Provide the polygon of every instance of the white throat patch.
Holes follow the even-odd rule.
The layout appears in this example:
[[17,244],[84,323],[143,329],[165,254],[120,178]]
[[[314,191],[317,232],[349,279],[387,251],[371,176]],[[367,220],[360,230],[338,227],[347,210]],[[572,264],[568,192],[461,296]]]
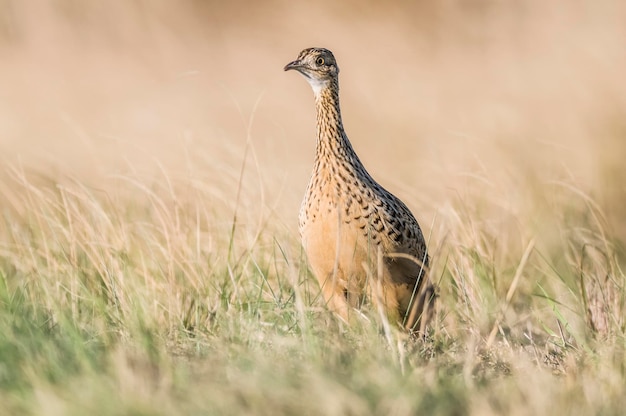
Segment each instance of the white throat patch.
[[311,86],[315,95],[315,96],[319,96],[320,93],[323,88],[327,86],[329,82],[328,80],[323,80],[325,81],[305,77]]

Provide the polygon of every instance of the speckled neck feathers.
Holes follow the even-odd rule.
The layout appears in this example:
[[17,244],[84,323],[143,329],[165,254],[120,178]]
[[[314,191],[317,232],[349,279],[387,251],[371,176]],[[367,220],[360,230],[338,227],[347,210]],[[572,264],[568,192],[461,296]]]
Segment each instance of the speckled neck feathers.
[[341,115],[339,100],[339,91],[338,80],[335,78],[320,88],[314,89],[315,99],[317,137],[314,173],[319,173],[323,169],[328,169],[330,174],[337,174],[339,169],[347,170],[358,174],[364,179],[370,178],[354,150],[344,131]]

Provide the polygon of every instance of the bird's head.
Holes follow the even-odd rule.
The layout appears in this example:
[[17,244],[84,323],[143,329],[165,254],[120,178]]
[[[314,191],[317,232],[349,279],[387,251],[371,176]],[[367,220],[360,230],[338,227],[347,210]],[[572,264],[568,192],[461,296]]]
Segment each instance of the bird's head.
[[292,70],[296,70],[304,76],[316,92],[322,88],[329,85],[331,81],[337,78],[339,71],[335,58],[330,50],[322,48],[307,48],[302,51],[295,60],[284,67],[284,71]]

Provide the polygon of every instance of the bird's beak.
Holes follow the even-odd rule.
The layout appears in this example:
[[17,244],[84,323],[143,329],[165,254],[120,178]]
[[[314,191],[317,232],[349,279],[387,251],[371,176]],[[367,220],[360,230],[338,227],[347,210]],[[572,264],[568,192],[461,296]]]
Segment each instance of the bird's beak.
[[300,60],[296,60],[294,61],[289,63],[284,67],[284,71],[286,71],[294,69],[298,69],[303,66]]

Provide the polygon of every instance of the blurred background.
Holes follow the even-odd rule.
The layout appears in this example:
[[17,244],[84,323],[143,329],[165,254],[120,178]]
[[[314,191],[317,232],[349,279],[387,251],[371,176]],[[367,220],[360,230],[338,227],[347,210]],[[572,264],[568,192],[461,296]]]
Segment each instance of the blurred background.
[[[0,161],[4,171],[25,169],[55,180],[67,176],[106,189],[110,176],[121,175],[169,176],[196,174],[208,186],[221,191],[226,205],[233,206],[241,170],[245,166],[242,187],[251,211],[261,206],[294,232],[299,204],[311,170],[314,148],[314,111],[312,93],[302,78],[281,69],[305,47],[319,46],[331,49],[339,61],[344,124],[353,145],[374,177],[407,202],[427,231],[434,230],[436,240],[443,241],[455,222],[464,223],[462,206],[468,207],[467,215],[500,233],[550,233],[550,215],[567,216],[568,200],[591,200],[599,206],[607,226],[621,242],[626,238],[626,168],[626,3],[620,1],[464,0],[401,2],[349,1],[344,2],[152,0],[0,0]],[[557,205],[560,214],[549,213]]]

